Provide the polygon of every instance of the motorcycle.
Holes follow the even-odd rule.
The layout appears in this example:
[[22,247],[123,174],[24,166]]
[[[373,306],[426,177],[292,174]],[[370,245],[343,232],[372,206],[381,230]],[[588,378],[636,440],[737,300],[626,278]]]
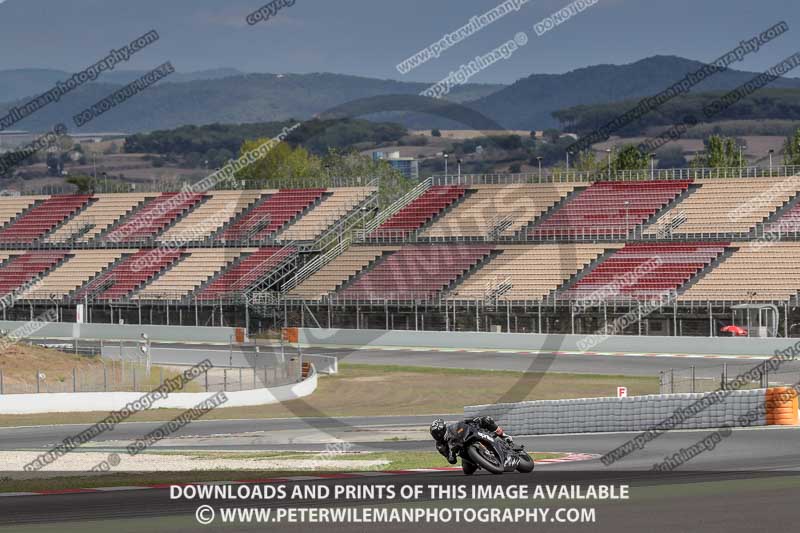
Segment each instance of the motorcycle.
[[448,426],[445,434],[445,438],[452,451],[461,458],[462,468],[465,475],[471,475],[479,469],[483,469],[494,474],[517,471],[523,473],[531,473],[534,469],[534,461],[522,446],[510,446],[505,440],[466,422],[462,421]]

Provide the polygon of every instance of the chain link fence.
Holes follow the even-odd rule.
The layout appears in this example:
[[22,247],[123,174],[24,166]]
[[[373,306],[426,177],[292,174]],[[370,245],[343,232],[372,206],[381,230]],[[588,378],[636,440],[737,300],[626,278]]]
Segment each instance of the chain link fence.
[[[92,363],[51,370],[32,369],[24,372],[5,373],[0,368],[0,395],[48,393],[116,392],[149,392],[188,369],[180,366],[153,366],[148,374],[146,365],[141,361],[103,359]],[[285,363],[270,367],[255,367],[211,368],[185,386],[181,392],[200,392],[241,391],[280,386],[299,382],[304,378],[301,357],[290,357]]]
[[[705,392],[711,392],[717,390],[728,390],[737,377],[744,375],[758,366],[759,362],[748,363],[723,363],[712,365],[701,365],[680,369],[669,369],[659,372],[659,389],[661,394]],[[779,369],[773,371],[766,367],[762,371],[758,372],[757,377],[738,389],[753,389],[777,386],[790,386],[800,381],[800,361],[788,361],[783,363]]]

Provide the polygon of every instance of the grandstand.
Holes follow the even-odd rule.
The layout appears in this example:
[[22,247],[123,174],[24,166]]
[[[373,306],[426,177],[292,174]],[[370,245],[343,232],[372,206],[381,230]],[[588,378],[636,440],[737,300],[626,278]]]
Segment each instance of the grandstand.
[[55,303],[68,321],[79,303],[91,306],[93,320],[149,320],[184,321],[257,327],[310,323],[335,326],[403,324],[436,329],[576,332],[598,327],[620,313],[640,313],[642,304],[655,298],[667,299],[662,307],[639,319],[638,331],[708,334],[715,320],[730,320],[736,304],[767,305],[779,310],[782,330],[799,321],[800,181],[792,176],[721,177],[683,174],[648,180],[591,181],[584,178],[545,183],[516,178],[427,181],[376,214],[377,186],[266,190],[37,196],[0,197],[0,293],[14,295],[13,304],[3,311],[6,318],[26,317]]

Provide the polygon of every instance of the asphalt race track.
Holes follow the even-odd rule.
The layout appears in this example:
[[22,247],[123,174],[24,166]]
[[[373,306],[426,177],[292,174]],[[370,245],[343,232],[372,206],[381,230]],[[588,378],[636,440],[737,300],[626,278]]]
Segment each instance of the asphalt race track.
[[[762,361],[767,357],[738,357],[639,355],[634,354],[602,355],[570,354],[551,352],[537,353],[486,350],[458,351],[427,351],[423,349],[358,349],[357,348],[302,348],[302,354],[335,356],[341,362],[361,364],[422,366],[426,367],[521,371],[540,371],[574,373],[640,376],[657,376],[659,372],[671,369],[688,371],[695,366],[697,378],[718,377],[723,364],[728,364],[730,375],[738,369],[747,370]],[[193,365],[207,358],[216,366],[251,367],[268,366],[276,357],[297,355],[296,350],[281,351],[280,346],[270,345],[249,345],[231,351],[228,346],[169,343],[151,343],[153,362],[157,364]],[[123,348],[126,358],[137,351],[135,343],[130,343]],[[106,344],[106,352],[112,357],[118,357],[118,346]],[[61,345],[63,340],[52,339],[36,341],[40,344]],[[784,369],[796,369],[800,378],[800,363],[785,363]],[[99,343],[81,342],[82,347],[90,346],[99,350]]]
[[[181,531],[249,531],[263,528],[272,531],[308,531],[324,528],[334,531],[461,531],[484,527],[512,531],[562,531],[583,530],[616,531],[681,531],[689,529],[716,532],[756,531],[788,526],[796,515],[796,497],[800,484],[800,428],[736,429],[716,446],[670,474],[648,472],[653,465],[705,438],[712,430],[671,431],[608,467],[599,458],[636,435],[632,433],[614,433],[516,437],[529,451],[586,453],[598,458],[580,462],[539,465],[533,475],[511,474],[500,476],[481,474],[468,478],[459,472],[439,472],[292,482],[306,484],[469,484],[630,484],[631,500],[623,502],[596,502],[597,519],[595,524],[436,525],[402,524],[361,525],[345,524],[217,524],[200,527],[193,516],[199,505],[208,503],[214,508],[247,505],[240,502],[171,500],[167,489],[9,497],[0,498],[0,531]],[[199,420],[156,445],[153,451],[203,450],[207,451],[284,450],[323,451],[329,442],[352,441],[354,451],[398,450],[402,451],[433,450],[426,428],[434,413],[423,416],[403,416],[254,420]],[[332,355],[347,363],[498,370],[565,372],[630,375],[656,375],[660,370],[697,368],[697,377],[715,377],[722,362],[703,358],[474,352],[433,352],[402,350],[361,350],[312,348],[302,353]],[[0,428],[0,450],[47,450],[61,440],[84,429],[85,425]],[[155,363],[190,364],[208,357],[217,365],[227,367],[231,354],[226,346],[154,345]],[[99,436],[87,450],[120,451],[129,442],[160,426],[160,422],[122,423],[111,432]],[[256,365],[279,354],[280,348],[261,346],[257,354],[252,346],[233,354],[233,365]],[[329,500],[258,501],[251,505],[267,508],[343,506]],[[415,505],[463,506],[477,503],[440,500],[419,502]],[[377,499],[363,499],[344,506],[381,506],[387,502]],[[755,359],[747,361],[726,361],[734,368],[749,369],[760,361]],[[391,435],[406,435],[409,440],[393,440]],[[568,502],[562,505],[587,506],[586,502]]]

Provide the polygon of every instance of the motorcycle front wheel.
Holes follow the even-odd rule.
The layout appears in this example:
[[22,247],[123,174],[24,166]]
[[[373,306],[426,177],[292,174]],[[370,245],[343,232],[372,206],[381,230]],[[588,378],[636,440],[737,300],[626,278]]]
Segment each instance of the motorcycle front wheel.
[[470,476],[478,469],[477,465],[471,462],[462,459],[462,470],[465,475]]
[[467,449],[468,455],[472,462],[484,469],[493,474],[502,474],[504,471],[504,467],[493,451],[478,443],[474,443]]
[[532,458],[525,452],[519,452],[519,462],[516,468],[517,471],[521,473],[531,473],[534,469],[534,462]]

